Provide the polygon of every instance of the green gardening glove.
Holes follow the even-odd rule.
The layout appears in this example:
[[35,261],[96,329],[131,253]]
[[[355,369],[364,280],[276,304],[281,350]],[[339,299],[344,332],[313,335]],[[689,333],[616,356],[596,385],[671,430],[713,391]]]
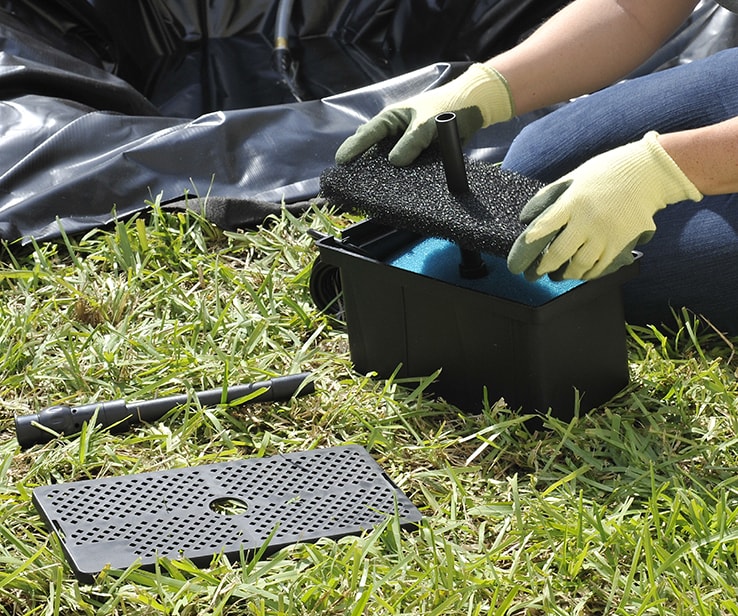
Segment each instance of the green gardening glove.
[[610,273],[632,261],[632,248],[650,240],[656,228],[653,219],[655,213],[670,204],[685,200],[699,201],[703,196],[660,145],[657,132],[649,132],[640,140],[595,156],[555,182],[543,188],[526,204],[520,215],[521,222],[530,223],[511,248],[507,261],[509,270],[515,274],[524,273],[530,281],[548,273],[557,278],[592,279]]
[[506,81],[496,70],[481,63],[475,63],[460,76],[441,87],[427,91],[386,107],[374,117],[364,124],[338,148],[335,157],[337,165],[349,162],[386,137],[404,133],[389,154],[389,161],[396,166],[407,166],[430,144],[436,134],[435,117],[443,112],[452,112],[456,114],[460,138],[464,141],[481,128],[510,119],[513,115],[513,105]]

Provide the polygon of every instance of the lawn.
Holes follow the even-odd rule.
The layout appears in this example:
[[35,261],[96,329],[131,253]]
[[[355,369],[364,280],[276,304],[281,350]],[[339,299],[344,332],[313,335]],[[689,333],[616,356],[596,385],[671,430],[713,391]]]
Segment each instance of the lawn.
[[[424,392],[429,380],[379,380],[353,371],[342,324],[315,309],[307,289],[315,250],[309,229],[335,234],[350,220],[317,207],[298,219],[286,213],[257,230],[226,234],[192,213],[163,212],[154,202],[150,216],[128,220],[90,234],[6,254],[0,263],[0,614],[234,614],[417,614],[421,615],[554,614],[738,614],[738,478],[735,473],[738,414],[734,344],[698,316],[681,311],[679,328],[629,328],[630,386],[605,405],[566,424],[548,417],[542,430],[531,432],[517,411],[494,399],[479,413],[464,412]],[[393,518],[363,535],[290,546],[266,558],[235,561],[216,555],[207,567],[163,559],[154,570],[103,571],[91,585],[78,582],[65,560],[58,539],[46,529],[30,498],[36,486],[247,459],[347,444],[363,445],[425,516],[416,531],[404,530]],[[138,400],[305,371],[314,373],[316,393],[285,401],[213,406],[181,405],[157,422],[118,433],[94,425],[79,435],[20,450],[12,418],[55,404],[78,404],[110,399]]]

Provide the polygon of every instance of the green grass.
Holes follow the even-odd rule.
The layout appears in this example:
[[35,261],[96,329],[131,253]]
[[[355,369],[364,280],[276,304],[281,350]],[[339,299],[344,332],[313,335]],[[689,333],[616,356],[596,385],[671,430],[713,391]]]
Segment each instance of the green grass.
[[[163,213],[154,205],[151,216],[5,258],[0,267],[0,614],[337,614],[503,615],[508,614],[738,614],[738,477],[736,471],[738,392],[733,342],[687,312],[675,332],[644,328],[629,330],[631,385],[610,403],[566,425],[549,417],[545,431],[531,434],[516,411],[495,400],[479,414],[468,414],[423,392],[428,381],[380,381],[353,371],[342,326],[314,309],[307,286],[315,250],[308,228],[331,234],[349,221],[318,208],[298,220],[286,213],[256,232],[223,233],[194,215]],[[417,533],[400,530],[394,519],[364,536],[290,547],[266,559],[234,563],[218,557],[201,569],[187,562],[162,561],[156,571],[103,572],[91,586],[77,583],[54,536],[47,531],[30,501],[34,486],[204,464],[351,443],[364,445],[426,516]],[[317,393],[287,402],[176,409],[159,422],[116,435],[98,427],[21,452],[15,440],[13,417],[59,403],[77,404],[116,397],[137,400],[308,370],[315,372]]]

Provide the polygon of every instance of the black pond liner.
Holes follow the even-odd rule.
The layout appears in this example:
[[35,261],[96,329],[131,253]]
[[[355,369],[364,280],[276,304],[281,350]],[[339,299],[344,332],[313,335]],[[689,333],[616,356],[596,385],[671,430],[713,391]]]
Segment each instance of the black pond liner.
[[[213,221],[231,228],[254,226],[285,205],[301,212],[318,192],[320,172],[332,165],[336,147],[362,122],[388,103],[453,78],[469,64],[509,47],[567,2],[531,0],[465,0],[444,3],[414,0],[305,0],[292,2],[287,25],[287,50],[274,54],[278,1],[212,3],[201,0],[44,0],[0,0],[0,122],[3,146],[0,150],[0,240],[58,239],[60,223],[68,234],[81,233],[149,208],[147,200],[157,199],[174,207],[201,207],[206,195],[219,198]],[[640,72],[647,72],[732,45],[736,25],[717,6],[706,3],[697,8],[692,19]],[[532,116],[490,128],[468,144],[467,154],[493,162],[501,159],[512,137]]]

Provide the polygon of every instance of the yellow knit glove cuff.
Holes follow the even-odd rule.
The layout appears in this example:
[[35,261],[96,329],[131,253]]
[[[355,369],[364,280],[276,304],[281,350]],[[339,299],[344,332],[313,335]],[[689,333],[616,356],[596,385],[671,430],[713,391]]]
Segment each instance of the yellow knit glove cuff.
[[[474,63],[461,76],[441,87],[426,93],[426,99],[419,107],[419,117],[431,118],[444,111],[456,111],[467,108],[476,107],[482,113],[482,128],[511,119],[514,114],[514,106],[507,81],[496,69],[481,63]],[[395,106],[403,106],[402,102]],[[424,106],[428,110],[423,113]]]
[[507,81],[497,70],[484,64],[473,64],[464,75],[468,75],[470,89],[467,96],[467,102],[475,105],[481,110],[483,118],[483,127],[487,127],[493,124],[511,119],[515,114],[514,104]]

